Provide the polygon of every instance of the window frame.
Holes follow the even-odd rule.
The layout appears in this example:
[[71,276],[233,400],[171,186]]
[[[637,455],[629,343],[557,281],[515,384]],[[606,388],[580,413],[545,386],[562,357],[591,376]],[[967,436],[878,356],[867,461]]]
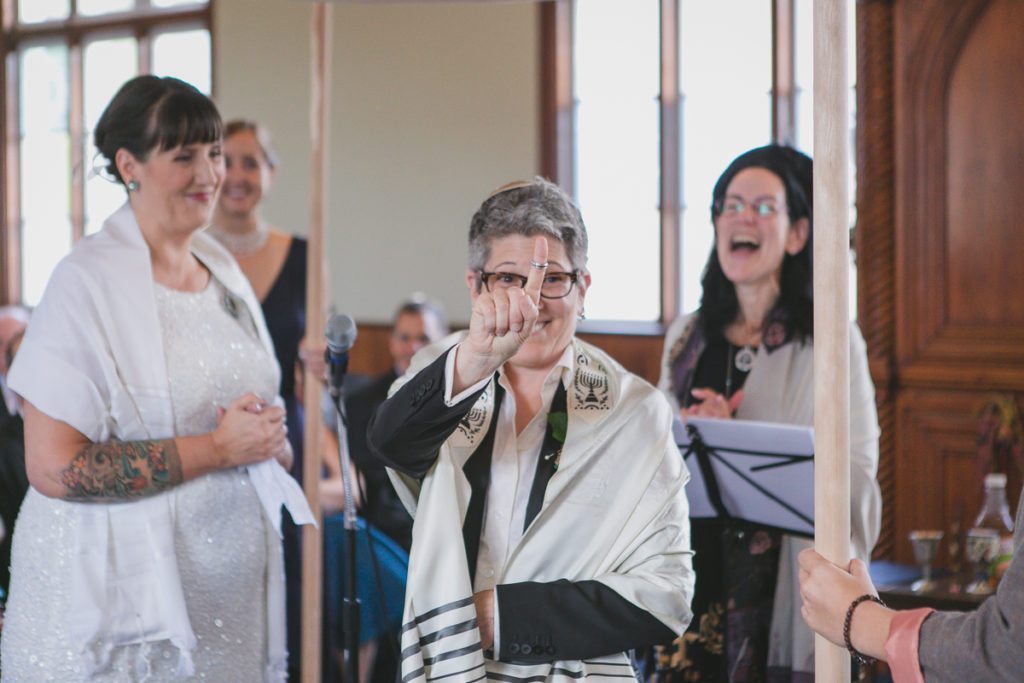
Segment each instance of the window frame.
[[[3,194],[0,211],[0,303],[20,303],[22,298],[21,235],[20,136],[18,51],[26,45],[59,44],[67,46],[69,65],[69,135],[71,139],[71,169],[85,168],[81,143],[84,133],[83,84],[83,47],[90,40],[107,35],[130,34],[138,43],[138,74],[150,73],[151,63],[151,38],[172,28],[204,28],[212,34],[213,7],[215,0],[165,8],[151,6],[148,0],[138,0],[136,9],[94,16],[77,16],[77,0],[70,0],[70,19],[19,25],[17,21],[17,0],[0,0],[0,58],[5,77],[0,82],[0,160],[0,187]],[[85,185],[87,173],[75,173],[70,180],[72,244],[81,239],[85,228]],[[215,88],[215,78],[211,64],[211,89]],[[215,47],[211,39],[211,63]]]
[[[679,45],[680,33],[679,0],[658,0],[660,15],[660,121],[659,148],[660,170],[659,205],[661,254],[660,319],[652,322],[608,321],[587,321],[581,324],[581,331],[620,334],[662,334],[665,327],[680,315],[680,245],[683,204],[682,197],[682,94],[679,84]],[[539,15],[541,90],[540,154],[542,174],[577,196],[574,169],[575,139],[574,127],[576,104],[572,76],[573,32],[574,0],[551,0],[541,4]],[[795,0],[766,0],[772,4],[772,52],[771,123],[772,141],[791,145],[796,138]]]

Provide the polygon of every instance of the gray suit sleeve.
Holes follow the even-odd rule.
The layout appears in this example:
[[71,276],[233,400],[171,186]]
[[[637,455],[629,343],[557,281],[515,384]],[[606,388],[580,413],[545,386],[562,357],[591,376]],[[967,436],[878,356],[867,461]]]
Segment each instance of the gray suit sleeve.
[[927,617],[921,626],[919,645],[919,661],[926,681],[946,681],[958,683],[965,681],[1019,681],[1024,671],[1024,547],[1024,532],[1020,529],[1024,520],[1024,495],[1018,508],[1014,558],[999,584],[996,594],[987,600],[973,613],[936,612]]

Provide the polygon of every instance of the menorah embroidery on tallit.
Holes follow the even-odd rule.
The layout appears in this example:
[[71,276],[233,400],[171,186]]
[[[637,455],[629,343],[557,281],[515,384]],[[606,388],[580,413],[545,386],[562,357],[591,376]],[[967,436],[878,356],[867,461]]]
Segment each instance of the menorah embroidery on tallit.
[[590,364],[594,360],[581,351],[577,356],[577,365],[573,381],[574,399],[577,408],[585,410],[604,410],[609,408],[610,392],[610,384],[607,371],[599,362],[592,368]]
[[480,396],[473,406],[463,417],[460,421],[457,428],[469,443],[475,443],[487,424],[487,417],[490,411],[491,405],[491,398],[492,388],[487,388]]

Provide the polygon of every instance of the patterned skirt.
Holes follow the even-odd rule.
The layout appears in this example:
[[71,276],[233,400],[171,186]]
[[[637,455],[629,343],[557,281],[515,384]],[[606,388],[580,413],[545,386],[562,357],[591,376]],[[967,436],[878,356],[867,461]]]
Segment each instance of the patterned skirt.
[[767,665],[769,637],[782,534],[778,530],[739,520],[695,519],[691,521],[696,585],[692,606],[694,617],[688,630],[671,644],[656,648],[651,681],[659,683],[706,682],[731,681],[753,683],[790,680],[790,671],[769,670]]

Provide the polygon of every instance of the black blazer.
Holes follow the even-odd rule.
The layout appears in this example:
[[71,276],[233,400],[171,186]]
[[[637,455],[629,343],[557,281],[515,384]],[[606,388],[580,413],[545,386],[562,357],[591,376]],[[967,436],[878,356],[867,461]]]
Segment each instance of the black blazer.
[[[524,663],[587,659],[674,640],[674,632],[645,610],[638,607],[601,582],[592,580],[578,581],[560,580],[552,582],[526,582],[497,585],[496,596],[500,610],[497,658],[502,661]],[[391,468],[415,478],[422,478],[433,464],[442,445],[477,400],[482,390],[450,408],[444,402],[446,353],[419,372],[377,410],[366,433],[371,451]],[[472,496],[462,530],[471,574],[475,573],[476,557],[483,518],[483,504],[489,483],[490,458],[497,419],[493,419],[487,434],[463,468],[472,486]],[[541,500],[551,471],[542,472],[546,460],[540,457],[531,502],[537,493]],[[538,510],[528,505],[534,516]]]

